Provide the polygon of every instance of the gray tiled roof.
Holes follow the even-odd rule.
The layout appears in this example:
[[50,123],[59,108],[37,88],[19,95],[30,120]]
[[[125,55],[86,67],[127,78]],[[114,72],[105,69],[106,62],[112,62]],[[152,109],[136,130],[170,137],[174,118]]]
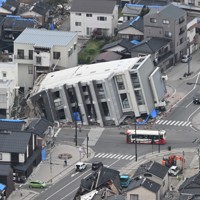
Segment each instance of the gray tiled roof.
[[138,44],[134,45],[131,49],[131,51],[136,52],[140,52],[152,54],[159,50],[161,48],[166,45],[170,42],[170,40],[162,38],[148,38],[142,41]]
[[28,144],[31,137],[31,133],[21,132],[8,132],[6,133],[0,133],[0,152],[13,153],[25,153]]
[[45,135],[43,134],[47,131],[48,127],[54,125],[46,119],[44,118],[38,118],[40,119],[36,119],[32,120],[26,129],[27,131],[35,134],[43,138]]
[[139,167],[136,171],[134,175],[134,177],[140,176],[141,175],[145,175],[143,174],[148,173],[156,176],[162,179],[165,177],[168,172],[168,168],[154,161],[150,161],[148,162],[143,164],[139,166]]
[[127,39],[121,39],[116,41],[115,41],[105,45],[102,47],[101,51],[106,51],[108,49],[119,45],[120,46],[125,47],[123,48],[129,49],[133,47],[134,45]]
[[23,127],[25,123],[25,120],[23,123],[23,121],[21,122],[3,121],[0,120],[0,131],[6,130],[13,131],[22,131],[23,129]]
[[140,31],[143,32],[144,30],[143,18],[141,17],[136,21],[133,20],[135,19],[129,20],[120,25],[118,29],[119,31],[129,27],[131,27],[135,28],[135,29]]
[[69,32],[52,30],[40,29],[36,29],[26,28],[17,38],[14,42],[15,43],[29,44],[33,44],[34,46],[41,47],[51,48],[52,47],[55,45],[60,46],[65,46],[78,34],[74,32]]
[[152,192],[157,193],[161,186],[161,185],[149,179],[145,178],[140,178],[142,179],[134,180],[132,181],[129,186],[126,190],[127,191],[131,191],[129,190],[135,189],[142,186],[148,190]]
[[71,12],[82,12],[99,13],[112,14],[114,8],[116,4],[116,0],[80,0],[74,0],[72,1]]
[[[159,12],[162,13],[162,16],[166,16],[169,19],[177,19],[185,15],[186,13],[186,11],[173,5],[174,4],[169,4],[169,5],[161,7],[160,6]],[[147,16],[150,14],[152,14],[152,10],[150,13],[146,15],[145,16],[145,17],[149,17]],[[157,11],[158,10],[154,10],[155,14]]]

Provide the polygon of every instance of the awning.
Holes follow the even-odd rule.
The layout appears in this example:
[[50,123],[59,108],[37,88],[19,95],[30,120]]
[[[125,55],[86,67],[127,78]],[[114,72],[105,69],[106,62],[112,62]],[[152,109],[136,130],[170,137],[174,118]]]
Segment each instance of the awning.
[[14,166],[13,169],[16,170],[25,172],[31,165],[32,163],[33,165],[33,163],[38,156],[41,152],[41,151],[37,149],[38,150],[34,151],[33,155],[29,158],[25,164],[21,165]]

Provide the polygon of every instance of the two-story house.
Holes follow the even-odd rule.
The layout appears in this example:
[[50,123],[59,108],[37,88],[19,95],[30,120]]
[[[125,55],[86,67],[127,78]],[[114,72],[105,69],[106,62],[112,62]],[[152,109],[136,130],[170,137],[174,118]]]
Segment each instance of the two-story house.
[[0,107],[0,118],[10,118],[11,116],[12,111],[14,103],[15,97],[18,96],[18,88],[19,90],[18,83],[18,65],[13,63],[3,62],[1,62],[0,65]]
[[161,197],[165,194],[169,187],[169,184],[168,179],[169,181],[168,174],[168,168],[154,161],[150,161],[148,162],[143,164],[139,166],[134,175],[133,176],[134,180],[135,178],[139,178],[140,179],[142,177],[150,179],[150,180],[155,182],[161,186],[160,189],[160,197]]
[[34,164],[36,165],[40,162],[41,158],[41,151],[35,147],[35,137],[33,134],[26,132],[11,131],[5,130],[1,130],[0,133],[0,152],[1,158],[0,163],[10,164],[13,169],[16,178],[15,182],[19,182],[26,178],[32,173]]
[[147,38],[135,45],[131,48],[131,57],[135,57],[149,55],[150,53],[151,57],[152,61],[153,61],[154,65],[160,67],[160,68],[162,72],[172,66],[173,62],[174,55],[171,49],[171,40],[169,39],[161,38],[157,38],[151,37],[153,38]]
[[73,0],[72,3],[70,14],[70,31],[72,31],[77,32],[79,36],[85,36],[89,37],[93,35],[104,36],[114,36],[117,28],[118,14],[118,5],[116,4],[116,0],[100,0],[102,1],[96,0],[82,0],[80,4],[80,0]]
[[186,11],[177,7],[172,4],[170,4],[166,6],[160,7],[156,10],[154,9],[150,9],[149,13],[144,16],[144,38],[154,37],[158,37],[168,39],[172,40],[171,41],[172,52],[174,53],[174,63],[175,63],[180,60],[187,46],[187,16]]
[[93,64],[80,66],[60,71],[47,74],[41,82],[39,87],[34,88],[27,102],[30,108],[34,110],[34,109],[38,108],[43,115],[50,121],[60,121],[64,120],[70,122],[74,121],[74,113],[79,112],[83,124],[88,125],[91,121],[98,123],[102,126],[112,124],[119,125],[124,116],[130,115],[134,111],[137,118],[143,114],[149,115],[155,107],[165,106],[164,98],[166,91],[165,85],[159,68],[155,68],[150,56],[140,57],[120,60]]
[[76,66],[78,61],[77,56],[77,33],[73,32],[58,31],[54,31],[42,29],[28,29],[28,28],[24,30],[14,42],[14,62],[18,64],[18,78],[19,82],[20,90],[26,93],[30,89],[33,87],[33,84],[37,77],[43,74]]

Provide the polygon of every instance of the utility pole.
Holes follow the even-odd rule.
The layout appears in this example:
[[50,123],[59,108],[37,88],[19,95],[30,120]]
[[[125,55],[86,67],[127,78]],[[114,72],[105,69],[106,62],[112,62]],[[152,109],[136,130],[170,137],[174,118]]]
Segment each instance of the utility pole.
[[188,77],[190,74],[190,58],[191,60],[190,55],[190,43],[189,40],[187,44],[189,52],[187,53],[189,53],[188,64]]
[[160,129],[159,131],[159,140],[158,149],[158,153],[160,153]]
[[136,134],[137,128],[137,123],[135,114],[134,113],[135,121],[135,125],[134,123],[135,127],[134,125],[135,129],[135,160],[137,163],[137,137],[136,139],[137,133]]
[[87,134],[87,159],[88,157],[88,143],[89,139],[88,132]]

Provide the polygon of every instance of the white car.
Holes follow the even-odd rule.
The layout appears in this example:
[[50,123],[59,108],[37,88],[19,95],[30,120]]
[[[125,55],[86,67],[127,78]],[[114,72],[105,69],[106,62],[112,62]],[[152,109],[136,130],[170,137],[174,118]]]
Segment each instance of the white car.
[[181,61],[181,62],[186,63],[190,60],[192,59],[192,57],[188,55],[183,55]]
[[169,168],[168,175],[171,176],[177,176],[180,172],[180,168],[176,166],[172,166]]
[[75,170],[78,171],[82,171],[87,168],[87,164],[83,162],[78,162],[77,164],[76,162]]

